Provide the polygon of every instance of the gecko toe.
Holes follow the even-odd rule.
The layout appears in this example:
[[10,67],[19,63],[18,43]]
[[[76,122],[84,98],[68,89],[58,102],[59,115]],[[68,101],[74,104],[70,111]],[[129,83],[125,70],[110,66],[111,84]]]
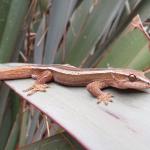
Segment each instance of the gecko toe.
[[28,96],[30,96],[39,91],[42,92],[46,92],[46,88],[50,87],[46,84],[34,84],[33,86],[23,91],[24,92],[28,92],[27,95]]
[[97,103],[99,104],[100,103],[104,103],[106,105],[110,104],[109,103],[109,102],[113,102],[112,97],[113,97],[112,94],[108,93],[104,93],[100,95],[96,98],[98,99]]
[[34,87],[33,86],[29,88],[24,90],[23,91],[23,92],[27,92],[32,90]]

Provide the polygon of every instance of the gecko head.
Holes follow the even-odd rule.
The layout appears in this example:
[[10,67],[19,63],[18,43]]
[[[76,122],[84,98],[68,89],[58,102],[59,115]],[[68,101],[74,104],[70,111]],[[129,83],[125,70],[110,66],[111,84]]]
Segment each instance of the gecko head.
[[126,75],[126,79],[123,83],[122,81],[122,86],[127,89],[127,88],[140,90],[145,89],[146,89],[150,88],[150,79],[145,76],[144,72],[140,71],[130,70]]
[[117,82],[113,82],[112,85],[114,87],[116,87],[122,89],[132,89],[141,90],[150,88],[150,79],[149,79],[145,76],[144,72],[130,69],[122,69],[124,70],[119,70],[118,73],[118,78],[116,74],[116,76],[112,75],[112,78]]

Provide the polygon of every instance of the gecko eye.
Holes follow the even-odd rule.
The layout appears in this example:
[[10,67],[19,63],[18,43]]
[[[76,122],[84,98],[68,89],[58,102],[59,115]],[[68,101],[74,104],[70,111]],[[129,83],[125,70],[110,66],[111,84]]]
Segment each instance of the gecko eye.
[[128,80],[132,82],[136,81],[136,76],[133,74],[131,74],[127,77],[130,79]]

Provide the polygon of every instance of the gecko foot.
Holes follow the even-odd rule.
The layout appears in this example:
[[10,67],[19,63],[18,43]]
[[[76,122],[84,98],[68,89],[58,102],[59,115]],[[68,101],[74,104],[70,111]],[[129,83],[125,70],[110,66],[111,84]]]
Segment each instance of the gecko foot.
[[114,96],[112,94],[108,93],[103,93],[97,97],[98,101],[97,100],[98,105],[100,103],[105,103],[103,104],[108,105],[109,102],[113,102],[112,97]]
[[39,91],[42,92],[46,92],[46,88],[50,87],[46,84],[34,84],[34,85],[27,89],[22,92],[28,92],[27,96],[29,96]]

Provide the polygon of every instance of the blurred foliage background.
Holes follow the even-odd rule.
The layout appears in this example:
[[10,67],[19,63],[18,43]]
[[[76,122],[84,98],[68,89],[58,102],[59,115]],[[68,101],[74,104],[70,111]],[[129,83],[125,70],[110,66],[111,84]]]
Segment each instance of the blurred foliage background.
[[[66,63],[77,66],[84,67],[128,67],[143,70],[149,68],[150,64],[149,33],[149,28],[150,0],[141,1],[143,0],[66,0],[0,0],[0,63],[13,62],[19,62],[45,64],[58,63]],[[62,129],[46,116],[35,109],[23,100],[17,96],[2,83],[1,82],[0,93],[0,150],[9,150],[18,148],[23,149],[45,149],[49,148],[54,149],[82,149],[82,147],[76,142]],[[138,14],[139,14],[135,23],[130,21]],[[141,19],[146,35],[142,30],[140,20]],[[135,27],[140,24],[139,28]]]

